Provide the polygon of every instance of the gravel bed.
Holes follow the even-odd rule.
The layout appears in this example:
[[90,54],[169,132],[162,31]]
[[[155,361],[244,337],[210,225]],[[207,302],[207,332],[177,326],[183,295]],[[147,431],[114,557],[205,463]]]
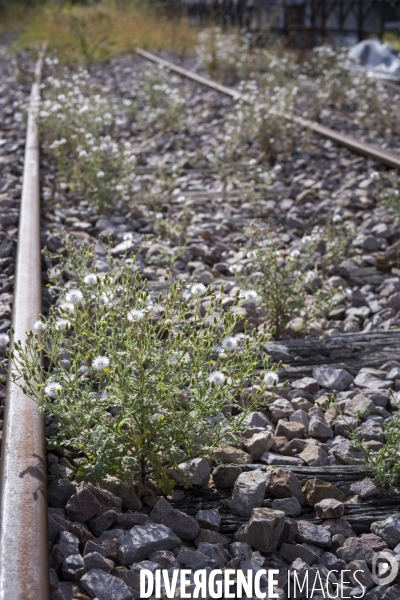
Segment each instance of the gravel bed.
[[[357,412],[361,411],[364,445],[374,451],[384,444],[383,425],[396,409],[388,391],[400,391],[400,365],[389,345],[400,326],[400,272],[397,261],[398,227],[379,202],[374,172],[386,173],[386,168],[314,136],[305,150],[294,151],[291,159],[282,159],[275,181],[261,191],[256,189],[257,168],[262,167],[259,147],[250,146],[226,184],[214,170],[208,156],[224,143],[224,120],[233,107],[230,99],[188,81],[181,81],[188,117],[179,132],[157,133],[147,127],[121,120],[116,136],[131,143],[137,158],[134,188],[137,201],[129,206],[117,205],[100,216],[85,198],[56,183],[56,164],[46,155],[42,155],[42,244],[55,251],[61,246],[57,233],[67,233],[88,241],[96,241],[96,266],[101,272],[107,269],[99,237],[110,237],[116,249],[129,235],[137,244],[147,235],[150,240],[135,259],[154,293],[163,292],[165,269],[170,266],[173,277],[204,283],[217,292],[222,282],[227,303],[238,289],[235,273],[247,262],[245,226],[255,219],[274,224],[285,254],[297,248],[302,237],[318,226],[325,227],[328,214],[336,214],[356,227],[351,256],[330,270],[329,277],[347,288],[345,296],[326,317],[315,321],[304,343],[293,334],[268,346],[272,358],[284,361],[281,382],[294,363],[289,387],[278,384],[272,404],[249,417],[236,445],[217,449],[212,460],[194,459],[180,465],[194,486],[187,491],[179,484],[167,499],[155,491],[139,499],[134,486],[110,477],[99,487],[87,484],[76,477],[79,454],[61,446],[48,455],[49,541],[52,600],[88,599],[109,600],[139,599],[140,569],[167,569],[171,577],[175,569],[278,569],[278,598],[286,600],[289,571],[324,579],[331,570],[329,589],[334,590],[341,572],[345,572],[340,597],[361,597],[359,581],[366,587],[365,600],[394,600],[400,596],[398,578],[380,586],[371,570],[383,549],[397,564],[400,560],[400,515],[397,491],[393,488],[384,500],[366,468],[350,459],[363,457],[350,447],[349,426],[322,412],[315,401],[335,392],[351,426],[355,425]],[[15,221],[4,221],[4,239],[14,248],[23,150],[24,124],[9,107],[3,114],[1,139],[8,139],[0,148],[2,213]],[[136,57],[124,56],[91,68],[91,78],[123,99],[140,98],[139,76],[146,63]],[[160,191],[160,203],[144,203],[143,192],[152,174],[171,173],[178,164],[180,173],[170,191]],[[6,104],[26,99],[26,88],[12,79],[12,60],[1,62]],[[1,300],[6,311],[11,301],[13,261],[11,248],[1,258],[4,277]],[[259,306],[247,301],[237,336],[243,335],[245,319],[253,330],[264,324],[265,314]],[[54,302],[46,270],[55,266],[50,259],[43,260],[44,315]],[[381,341],[382,363],[370,362],[376,337],[388,335],[388,347]],[[359,336],[363,336],[365,349],[347,371],[346,356],[358,351]],[[54,432],[52,418],[46,418],[46,435]],[[4,311],[1,332],[8,328],[9,313]],[[328,597],[320,590],[312,598]]]

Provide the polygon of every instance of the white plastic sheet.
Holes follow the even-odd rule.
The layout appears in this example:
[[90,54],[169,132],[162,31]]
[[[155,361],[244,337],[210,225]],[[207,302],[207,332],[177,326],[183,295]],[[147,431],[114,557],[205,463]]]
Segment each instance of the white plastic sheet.
[[373,76],[400,81],[400,53],[394,49],[391,45],[381,43],[376,40],[364,40],[351,48],[348,54],[351,63],[361,69],[366,71]]

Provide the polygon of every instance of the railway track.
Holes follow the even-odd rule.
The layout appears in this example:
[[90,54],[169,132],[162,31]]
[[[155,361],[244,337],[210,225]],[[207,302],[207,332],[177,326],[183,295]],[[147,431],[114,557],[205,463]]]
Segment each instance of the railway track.
[[[0,520],[0,600],[47,600],[50,596],[48,581],[48,563],[45,438],[43,417],[37,413],[35,403],[24,395],[15,385],[9,383],[7,390],[1,461]],[[32,87],[27,130],[23,185],[18,237],[18,246],[13,313],[14,340],[23,340],[41,311],[41,282],[39,180],[39,140],[34,118],[40,91],[40,81],[43,57],[39,59],[35,71],[35,82]],[[295,117],[287,116],[299,124],[351,150],[394,168],[400,168],[400,158],[390,153],[357,141],[314,123]],[[138,54],[199,83],[236,99],[246,99],[237,92],[189,72],[149,53],[138,50]],[[344,466],[337,473],[342,473],[347,487],[355,473]],[[232,533],[238,523],[225,514],[225,531]],[[202,502],[200,494],[200,506],[219,507],[214,497]],[[292,368],[291,379],[305,373],[301,366]],[[308,375],[312,375],[312,360],[305,360]],[[302,352],[293,341],[293,357]],[[379,337],[379,349],[383,348],[382,352],[389,351]],[[285,353],[290,345],[282,343],[281,348]],[[355,358],[354,374],[359,369]],[[374,359],[377,367],[381,357]],[[279,342],[273,346],[279,352]],[[358,523],[358,518],[356,513],[353,520]],[[177,501],[176,508],[183,506]]]

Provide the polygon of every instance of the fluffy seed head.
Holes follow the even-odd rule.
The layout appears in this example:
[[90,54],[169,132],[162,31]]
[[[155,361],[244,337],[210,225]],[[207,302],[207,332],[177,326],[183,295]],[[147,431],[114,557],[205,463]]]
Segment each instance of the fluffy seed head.
[[216,386],[220,386],[224,383],[225,379],[225,375],[221,372],[219,371],[215,371],[208,376],[208,381]]
[[206,291],[206,287],[204,284],[200,283],[196,283],[191,286],[190,290],[193,296],[199,296],[199,297],[204,295]]
[[0,347],[5,347],[9,344],[10,340],[9,334],[3,333],[1,334],[0,335]]
[[55,399],[62,388],[61,384],[58,382],[54,381],[47,384],[44,389],[46,395],[51,398]]
[[272,371],[267,371],[264,376],[264,383],[267,387],[271,387],[279,382],[279,378],[278,374]]
[[39,332],[44,331],[46,328],[46,324],[42,323],[42,321],[41,320],[37,320],[34,324],[33,329],[35,330],[33,331]]
[[59,307],[65,310],[71,314],[73,314],[74,310],[74,304],[70,302],[64,302],[59,305]]
[[109,367],[110,363],[110,359],[106,356],[98,356],[96,357],[95,357],[92,363],[92,367],[97,371],[102,371],[108,367]]
[[69,303],[76,304],[80,303],[83,299],[83,293],[78,289],[72,289],[67,292],[66,297],[66,301]]
[[144,316],[144,312],[138,309],[132,309],[127,313],[127,317],[130,322],[136,321],[137,322],[141,320]]
[[69,320],[67,319],[57,319],[55,324],[58,329],[65,330],[70,328],[71,324]]
[[96,285],[97,283],[97,278],[96,274],[92,273],[88,273],[84,278],[84,282],[89,285]]
[[259,297],[258,293],[254,290],[245,290],[240,292],[240,298],[244,298],[247,302],[248,301],[255,303],[259,300]]
[[238,347],[238,343],[236,339],[233,337],[227,337],[222,340],[221,345],[223,349],[227,351],[232,352]]

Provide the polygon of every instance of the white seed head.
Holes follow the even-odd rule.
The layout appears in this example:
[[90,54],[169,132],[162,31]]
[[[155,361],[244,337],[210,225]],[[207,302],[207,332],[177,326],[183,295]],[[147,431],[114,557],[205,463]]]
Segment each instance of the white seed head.
[[60,308],[65,310],[71,314],[73,314],[74,310],[74,304],[70,302],[64,302],[59,305]]
[[39,332],[44,331],[47,327],[41,320],[37,320],[34,324],[33,327],[34,331]]
[[109,291],[102,293],[99,297],[99,301],[100,305],[104,305],[106,306],[110,304],[112,300],[114,295],[111,291]]
[[144,316],[144,312],[138,309],[132,309],[127,313],[127,317],[130,322],[137,322],[141,320]]
[[204,295],[206,291],[206,287],[204,284],[200,283],[196,283],[191,286],[190,290],[193,296],[199,296],[199,297]]
[[96,371],[101,371],[109,367],[110,363],[110,359],[106,356],[98,356],[93,359],[92,366]]
[[264,384],[269,387],[270,387],[279,382],[279,378],[278,374],[272,371],[267,371],[264,376]]
[[67,319],[57,319],[55,325],[58,329],[65,330],[70,328],[71,324],[69,320]]
[[233,337],[227,337],[222,340],[221,345],[223,349],[227,351],[232,352],[237,348],[238,344],[237,340]]
[[0,335],[0,347],[4,348],[5,347],[9,344],[10,340],[9,334],[3,333],[1,334]]
[[254,290],[245,290],[240,292],[240,298],[244,298],[247,302],[248,301],[256,303],[259,299],[259,294]]
[[58,382],[54,381],[47,384],[44,389],[45,394],[49,397],[55,399],[62,388],[61,384]]
[[105,174],[104,172],[100,170],[101,171],[98,171],[96,175],[98,179],[104,178]]
[[219,371],[215,371],[208,376],[208,381],[216,386],[220,386],[224,383],[225,379],[225,375],[221,372]]
[[96,274],[92,273],[88,273],[84,278],[84,282],[88,285],[96,285],[97,283],[97,278]]
[[83,293],[78,289],[70,289],[66,294],[66,299],[67,303],[77,304],[81,302],[83,299]]

